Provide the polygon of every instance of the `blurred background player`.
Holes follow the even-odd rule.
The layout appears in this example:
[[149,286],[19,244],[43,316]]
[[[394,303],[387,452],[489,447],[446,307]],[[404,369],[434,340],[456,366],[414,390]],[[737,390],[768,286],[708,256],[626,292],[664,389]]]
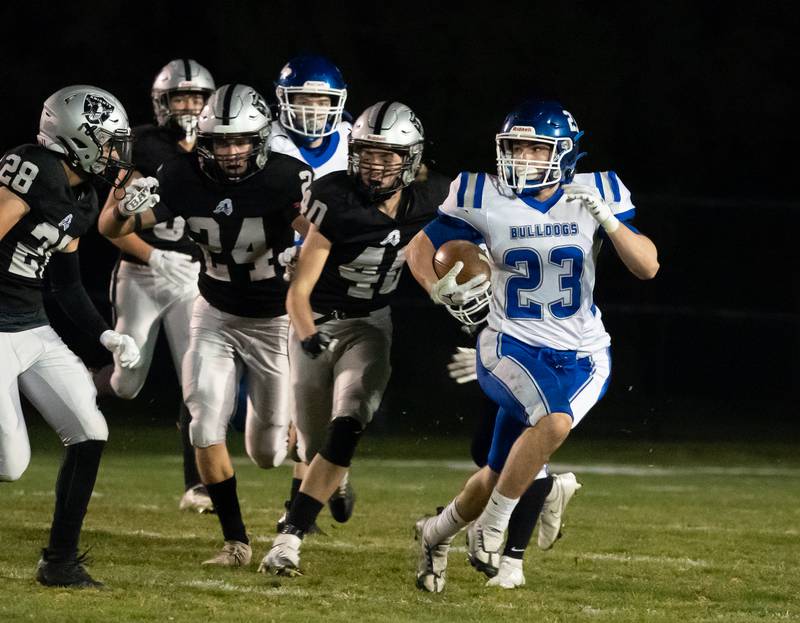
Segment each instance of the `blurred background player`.
[[[300,55],[289,60],[283,68],[275,84],[278,103],[278,118],[273,122],[270,137],[270,151],[284,154],[296,158],[310,166],[316,180],[332,172],[348,170],[348,142],[352,127],[344,110],[347,94],[347,87],[339,68],[325,57],[314,55]],[[340,523],[348,520],[353,511],[355,495],[346,472],[344,478],[328,503],[333,518]],[[288,510],[301,485],[307,466],[301,462],[295,462],[290,495],[284,506]],[[292,271],[302,240],[298,237],[295,244],[283,253],[281,259]],[[278,522],[278,533],[282,530],[286,517],[285,512]],[[293,430],[291,446],[295,446],[296,435]]]
[[[110,240],[122,253],[112,275],[110,295],[116,320],[115,327],[119,332],[130,334],[140,347],[142,359],[137,369],[123,368],[117,359],[113,366],[103,370],[95,377],[99,392],[130,400],[137,396],[146,381],[162,323],[168,341],[179,384],[182,378],[181,362],[188,347],[192,304],[198,294],[197,281],[202,253],[186,232],[184,219],[178,216],[147,230]],[[135,127],[133,160],[136,168],[131,180],[155,176],[160,165],[178,155],[193,151],[195,147],[199,114],[215,87],[213,78],[208,70],[192,59],[176,59],[165,65],[155,78],[151,92],[155,123]],[[213,507],[205,487],[201,484],[189,435],[190,414],[182,401],[178,421],[183,452],[184,492],[179,504],[181,510],[211,511]],[[119,201],[112,191],[105,202],[112,210]]]
[[[499,406],[487,466],[471,477],[460,494],[438,516],[418,521],[416,526],[420,547],[416,586],[426,591],[439,592],[444,588],[448,549],[454,535],[471,521],[468,548],[472,561],[498,561],[510,517],[520,499],[558,447],[605,389],[602,368],[607,379],[609,364],[580,349],[587,347],[584,327],[593,324],[596,311],[592,298],[596,254],[601,236],[608,238],[629,270],[640,279],[651,279],[659,269],[654,243],[619,220],[625,217],[626,203],[606,200],[595,186],[571,184],[578,155],[577,142],[581,135],[572,115],[555,101],[529,101],[511,112],[497,138],[498,176],[462,173],[454,182],[437,218],[410,245],[409,262],[415,276],[436,303],[459,307],[475,297],[462,295],[456,281],[459,264],[440,280],[431,265],[435,249],[451,238],[486,243],[492,262],[492,296],[487,328],[479,335],[477,364],[480,386]],[[521,568],[521,561],[507,558],[505,562]]]
[[[102,452],[108,436],[107,425],[96,404],[96,394],[90,374],[49,325],[42,301],[42,280],[45,269],[60,305],[74,323],[100,341],[126,367],[136,366],[140,352],[131,337],[112,331],[95,309],[81,283],[78,250],[79,238],[93,227],[99,211],[96,193],[89,180],[100,177],[119,191],[130,172],[131,134],[125,109],[112,94],[92,86],[77,85],[60,89],[45,101],[41,117],[37,145],[23,145],[7,152],[0,161],[0,386],[0,482],[20,479],[30,460],[30,448],[20,401],[19,388],[58,435],[66,449],[56,484],[55,510],[48,544],[38,564],[36,578],[42,585],[92,587],[103,585],[90,577],[83,565],[86,556],[77,556],[80,532],[95,482]],[[58,255],[47,265],[55,251]]]
[[[287,456],[291,393],[287,346],[289,320],[285,303],[287,286],[276,256],[292,242],[295,230],[305,234],[308,224],[299,212],[303,186],[311,183],[312,171],[296,159],[268,152],[271,117],[264,99],[251,87],[232,83],[216,90],[199,116],[197,153],[177,156],[160,168],[157,182],[161,204],[127,218],[109,205],[102,211],[100,231],[114,238],[182,215],[205,257],[199,281],[200,296],[195,300],[191,322],[191,341],[183,363],[183,396],[192,417],[190,434],[201,476],[219,518],[225,543],[220,553],[202,564],[236,567],[249,564],[252,554],[237,496],[236,478],[226,444],[226,434],[236,403],[239,384],[243,371],[247,373],[247,410],[245,426],[245,448],[251,459],[263,469],[280,465]],[[157,181],[147,177],[146,182],[153,189]]]
[[426,182],[415,181],[422,165],[424,134],[420,121],[407,105],[386,100],[369,107],[355,122],[351,136],[348,171],[334,173],[315,181],[304,201],[304,215],[312,222],[288,295],[287,306],[292,322],[289,343],[290,367],[294,391],[299,455],[310,467],[289,510],[285,525],[258,570],[286,576],[299,574],[301,541],[349,469],[358,441],[379,406],[391,373],[390,360],[392,325],[389,307],[405,261],[405,247],[414,235],[431,220],[447,191],[447,178],[429,171]]

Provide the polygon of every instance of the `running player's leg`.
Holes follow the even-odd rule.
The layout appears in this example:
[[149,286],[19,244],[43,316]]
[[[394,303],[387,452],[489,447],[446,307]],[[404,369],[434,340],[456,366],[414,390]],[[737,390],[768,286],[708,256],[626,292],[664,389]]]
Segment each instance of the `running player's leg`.
[[27,468],[31,455],[29,442],[19,396],[18,377],[34,356],[36,352],[24,352],[29,349],[20,348],[20,339],[26,340],[22,334],[28,332],[12,333],[0,332],[0,481],[10,482],[18,480]]

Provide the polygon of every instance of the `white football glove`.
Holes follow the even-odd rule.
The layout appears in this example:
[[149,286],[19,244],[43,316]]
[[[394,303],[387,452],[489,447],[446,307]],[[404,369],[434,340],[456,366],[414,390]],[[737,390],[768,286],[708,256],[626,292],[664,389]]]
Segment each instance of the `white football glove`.
[[278,261],[281,266],[285,267],[285,271],[283,277],[284,281],[291,282],[294,275],[299,257],[300,245],[293,245],[287,248],[278,255]]
[[449,377],[459,384],[463,384],[477,380],[476,357],[476,349],[463,347],[458,347],[456,351],[451,357],[451,362],[447,365]]
[[197,282],[200,269],[200,263],[192,260],[191,256],[186,254],[172,251],[167,251],[154,248],[151,252],[148,260],[148,264],[152,269],[165,278],[176,285],[185,288]]
[[114,355],[119,357],[120,365],[125,368],[132,368],[136,367],[140,360],[140,351],[133,338],[127,335],[118,333],[112,330],[106,330],[101,334],[100,339],[101,344]]
[[430,297],[435,303],[451,306],[457,306],[462,305],[487,291],[491,285],[489,279],[483,274],[476,275],[461,285],[457,284],[456,277],[464,267],[463,262],[457,261],[448,273],[433,285],[430,292]]
[[567,201],[580,200],[602,227],[609,233],[616,231],[620,224],[619,220],[614,215],[610,207],[603,199],[596,188],[590,186],[575,184],[570,184],[562,186],[564,193],[567,197]]
[[116,207],[120,215],[127,218],[137,213],[140,213],[152,208],[160,202],[160,197],[157,193],[158,187],[158,183],[156,179],[152,177],[146,177],[133,180],[125,189],[125,195]]

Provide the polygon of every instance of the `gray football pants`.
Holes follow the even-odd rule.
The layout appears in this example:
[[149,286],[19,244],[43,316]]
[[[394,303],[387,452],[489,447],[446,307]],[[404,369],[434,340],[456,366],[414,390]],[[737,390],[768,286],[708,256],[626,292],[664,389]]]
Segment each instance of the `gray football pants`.
[[182,290],[147,266],[121,260],[113,275],[111,286],[111,298],[116,316],[115,331],[132,336],[140,350],[141,360],[136,368],[121,368],[118,356],[114,356],[114,370],[109,383],[119,398],[130,399],[136,397],[144,385],[152,360],[160,328],[163,324],[179,383],[182,383],[182,359],[188,348],[192,307],[199,290],[195,282]]
[[308,464],[324,445],[328,432],[328,425],[334,418],[351,417],[357,420],[365,427],[371,420],[380,403],[391,373],[390,356],[392,337],[392,324],[389,306],[371,313],[369,317],[341,320],[329,320],[317,328],[338,341],[334,348],[326,351],[313,360],[305,354],[296,335],[290,329],[289,354],[292,387],[294,391],[295,409],[294,418],[298,436],[298,455]]
[[97,407],[95,388],[90,374],[79,358],[73,354],[49,325],[12,333],[0,332],[0,481],[13,481],[19,479],[29,464],[31,452],[20,401],[19,388],[37,409],[65,446],[73,445],[90,440],[108,440],[108,430],[105,419]]
[[251,318],[238,316],[218,310],[200,296],[195,301],[192,314],[190,346],[183,360],[183,397],[192,417],[190,436],[193,446],[203,448],[225,442],[227,429],[235,410],[240,380],[245,369],[247,373],[247,406],[245,430],[246,452],[257,465],[264,468],[279,466],[288,454],[288,431],[291,413],[290,373],[287,353],[288,315],[272,318]]

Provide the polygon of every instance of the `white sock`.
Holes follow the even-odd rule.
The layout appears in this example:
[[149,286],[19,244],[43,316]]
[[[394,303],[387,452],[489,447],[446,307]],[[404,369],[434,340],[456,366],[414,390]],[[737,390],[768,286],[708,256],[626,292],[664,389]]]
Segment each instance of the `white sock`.
[[458,533],[467,523],[457,512],[455,504],[455,500],[453,500],[431,521],[426,522],[425,529],[423,535],[426,541],[430,543],[440,543]]
[[499,493],[495,487],[486,506],[478,521],[483,528],[502,533],[504,533],[508,525],[511,515],[520,498],[508,498]]

